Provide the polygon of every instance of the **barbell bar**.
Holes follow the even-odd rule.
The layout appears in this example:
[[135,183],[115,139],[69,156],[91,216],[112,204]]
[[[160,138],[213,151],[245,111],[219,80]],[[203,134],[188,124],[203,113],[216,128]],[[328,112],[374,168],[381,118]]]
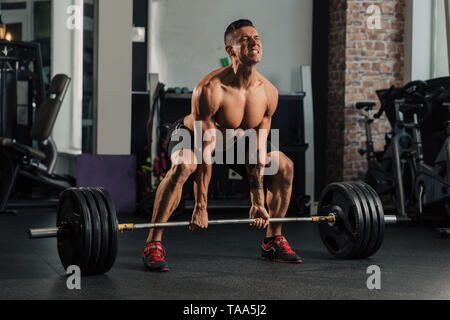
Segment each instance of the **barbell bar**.
[[[187,227],[192,223],[185,221],[179,222],[154,223],[144,224],[133,224],[135,223],[118,224],[118,232],[132,231],[142,229],[162,228],[179,227]],[[333,223],[336,219],[332,216],[324,217],[320,217],[315,217],[287,218],[276,218],[270,219],[270,223],[279,223],[302,222],[326,222]],[[57,236],[59,228],[46,228],[42,229],[29,229],[29,238],[33,239],[44,238],[53,238]],[[253,223],[256,219],[230,219],[226,220],[214,220],[208,221],[208,226],[215,225],[249,224]]]
[[[187,227],[191,225],[191,223],[187,221],[182,221],[180,222],[154,223],[142,224],[127,223],[118,225],[118,231],[121,232],[132,231],[142,229],[164,228],[177,227]],[[283,223],[304,222],[323,223],[327,222],[332,224],[336,222],[336,218],[332,213],[328,216],[317,216],[293,218],[274,218],[270,219],[269,223]],[[31,239],[56,238],[59,230],[59,228],[43,228],[41,229],[31,229],[28,231],[30,240]],[[226,219],[224,220],[214,220],[208,221],[208,226],[215,225],[252,224],[256,219]],[[401,220],[396,216],[392,215],[390,216],[385,216],[384,219],[385,224],[396,224]],[[405,219],[406,222],[409,219]]]
[[[177,227],[186,227],[190,225],[188,221],[178,222],[135,224],[131,223],[123,224],[118,224],[115,206],[109,193],[104,188],[72,188],[66,190],[61,194],[57,215],[57,228],[31,229],[28,232],[30,239],[49,238],[57,238],[58,253],[62,264],[66,268],[71,265],[78,265],[84,275],[95,275],[107,273],[114,264],[118,249],[118,233],[142,229]],[[270,223],[312,222],[318,224],[320,237],[328,251],[337,258],[347,259],[366,258],[375,254],[381,246],[384,239],[385,224],[394,224],[408,219],[395,216],[385,216],[381,201],[373,188],[362,182],[348,183],[334,183],[326,187],[322,194],[318,206],[318,216],[289,218],[276,218],[270,219]],[[232,220],[217,220],[209,221],[208,225],[252,224],[255,219],[236,219]]]

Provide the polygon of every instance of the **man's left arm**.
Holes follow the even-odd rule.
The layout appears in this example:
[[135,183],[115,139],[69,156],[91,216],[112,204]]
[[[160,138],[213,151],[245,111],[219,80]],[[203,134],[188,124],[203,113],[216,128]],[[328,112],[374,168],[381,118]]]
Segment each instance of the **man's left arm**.
[[271,129],[272,118],[278,105],[278,91],[273,86],[268,95],[269,101],[265,115],[260,125],[256,128],[257,132],[257,155],[256,164],[249,164],[248,161],[246,166],[248,179],[250,187],[250,195],[252,207],[250,214],[251,219],[255,218],[256,222],[252,226],[259,228],[266,228],[268,225],[270,217],[265,208],[264,181],[264,170],[267,164],[267,141],[269,133]]

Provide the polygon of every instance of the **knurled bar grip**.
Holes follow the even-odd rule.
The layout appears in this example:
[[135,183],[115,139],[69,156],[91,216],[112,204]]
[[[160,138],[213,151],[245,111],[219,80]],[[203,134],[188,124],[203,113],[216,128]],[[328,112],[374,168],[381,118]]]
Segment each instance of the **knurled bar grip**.
[[[156,228],[177,227],[188,226],[192,223],[185,221],[181,222],[154,223],[146,224],[125,224],[119,225],[119,231],[131,231],[137,229],[149,229]],[[278,223],[301,222],[321,222],[319,221],[328,222],[334,222],[335,218],[331,216],[329,217],[314,217],[292,218],[276,218],[270,219],[270,223]],[[234,220],[213,220],[208,222],[208,225],[213,225],[236,224],[250,224],[256,221],[253,219],[236,219]]]

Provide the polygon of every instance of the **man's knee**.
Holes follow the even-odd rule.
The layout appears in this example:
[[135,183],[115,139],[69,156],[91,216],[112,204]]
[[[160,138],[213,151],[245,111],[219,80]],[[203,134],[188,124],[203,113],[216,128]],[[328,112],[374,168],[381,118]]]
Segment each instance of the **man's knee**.
[[291,184],[293,183],[294,175],[294,164],[292,160],[280,152],[279,170],[277,175],[276,175],[279,180],[286,184],[292,185]]
[[168,174],[168,177],[172,183],[177,184],[184,184],[192,174],[196,171],[197,167],[197,165],[193,164],[182,164],[184,163],[180,164],[173,165]]

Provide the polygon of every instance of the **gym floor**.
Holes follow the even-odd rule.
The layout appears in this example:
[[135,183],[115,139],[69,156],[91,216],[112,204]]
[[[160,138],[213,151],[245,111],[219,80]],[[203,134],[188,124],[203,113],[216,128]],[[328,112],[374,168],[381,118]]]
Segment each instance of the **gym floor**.
[[[0,275],[0,299],[121,299],[182,300],[275,300],[342,299],[346,300],[365,299],[450,299],[450,239],[439,238],[432,226],[388,226],[383,246],[375,256],[367,260],[340,261],[332,257],[322,244],[315,225],[298,223],[285,225],[284,232],[291,245],[306,260],[302,265],[275,264],[259,260],[259,245],[265,234],[243,225],[212,226],[206,232],[192,233],[183,228],[166,229],[164,241],[171,269],[170,273],[158,274],[147,272],[141,261],[140,253],[146,237],[146,230],[119,235],[119,253],[115,264],[109,274],[81,279],[81,290],[67,290],[66,278],[57,253],[56,239],[28,240],[27,229],[55,226],[55,211],[42,209],[21,211],[15,215],[0,215]],[[372,265],[381,267],[381,290],[369,290],[366,285],[368,277],[367,268]],[[211,219],[222,218],[246,217],[246,211],[231,214],[217,211],[210,213]],[[131,215],[119,215],[120,222],[144,222]],[[189,220],[188,214],[180,216],[175,220]]]

